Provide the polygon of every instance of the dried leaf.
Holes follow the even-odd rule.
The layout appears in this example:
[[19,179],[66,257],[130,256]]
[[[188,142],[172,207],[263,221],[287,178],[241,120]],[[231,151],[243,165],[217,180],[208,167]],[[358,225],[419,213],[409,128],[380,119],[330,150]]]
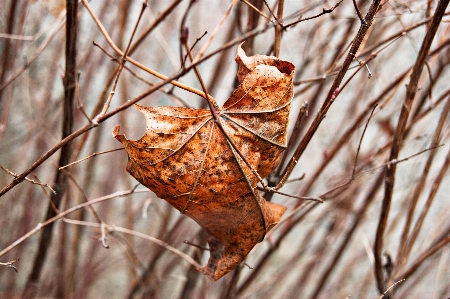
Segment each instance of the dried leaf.
[[141,183],[149,188],[159,197],[167,201],[178,210],[194,220],[210,234],[209,242],[211,253],[207,266],[198,270],[214,281],[237,267],[245,258],[255,245],[263,240],[266,233],[277,224],[286,208],[264,200],[256,189],[259,179],[268,175],[277,165],[280,159],[280,155],[286,146],[286,137],[293,86],[292,82],[294,67],[291,63],[272,57],[258,55],[248,58],[240,47],[236,59],[239,66],[238,77],[240,84],[218,113],[216,120],[210,110],[175,107],[149,107],[135,106],[146,116],[146,132],[139,141],[130,141],[123,135],[119,135],[120,127],[115,128],[113,134],[124,146],[129,156],[127,171]]

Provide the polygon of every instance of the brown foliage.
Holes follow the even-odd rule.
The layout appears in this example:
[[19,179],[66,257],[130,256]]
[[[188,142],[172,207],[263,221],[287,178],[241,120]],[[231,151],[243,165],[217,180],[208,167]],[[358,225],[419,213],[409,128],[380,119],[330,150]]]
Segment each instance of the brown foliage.
[[136,107],[145,115],[147,122],[145,135],[138,141],[130,141],[123,135],[118,135],[120,127],[116,127],[113,134],[124,146],[129,156],[127,171],[140,182],[204,228],[211,236],[208,240],[211,250],[211,255],[207,266],[198,270],[214,281],[236,268],[241,263],[256,244],[262,241],[266,233],[277,224],[286,208],[266,201],[256,190],[259,181],[273,171],[280,159],[280,155],[286,146],[286,133],[289,119],[290,103],[293,96],[293,79],[294,67],[291,63],[272,57],[257,55],[248,58],[240,47],[236,59],[239,66],[238,77],[240,84],[220,111],[179,107]]

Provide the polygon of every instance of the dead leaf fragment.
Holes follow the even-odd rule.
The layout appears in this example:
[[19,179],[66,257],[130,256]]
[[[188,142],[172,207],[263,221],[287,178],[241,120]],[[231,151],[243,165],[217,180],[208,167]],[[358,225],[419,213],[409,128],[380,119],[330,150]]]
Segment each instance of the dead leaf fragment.
[[236,268],[245,258],[255,245],[263,240],[266,233],[278,223],[285,210],[284,206],[265,201],[256,189],[259,179],[256,173],[263,179],[278,165],[280,155],[286,146],[286,137],[291,100],[293,96],[293,86],[292,82],[294,67],[291,63],[259,54],[248,58],[240,47],[236,59],[239,66],[238,77],[240,84],[218,113],[219,117],[215,119],[210,110],[179,107],[149,107],[135,106],[146,116],[146,132],[139,141],[131,141],[119,134],[120,126],[115,127],[113,134],[124,146],[129,156],[127,171],[141,183],[150,189],[159,197],[167,201],[178,210],[194,220],[210,234],[209,242],[211,253],[207,266],[198,270],[214,281]]

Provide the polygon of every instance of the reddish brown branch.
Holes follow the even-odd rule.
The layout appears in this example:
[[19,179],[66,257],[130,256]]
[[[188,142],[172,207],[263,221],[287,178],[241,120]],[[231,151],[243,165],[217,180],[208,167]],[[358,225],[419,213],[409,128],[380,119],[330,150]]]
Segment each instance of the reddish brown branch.
[[[74,108],[76,88],[76,80],[77,74],[76,70],[77,60],[78,19],[78,0],[66,0],[67,13],[66,30],[65,55],[65,73],[63,81],[64,89],[64,96],[62,122],[62,137],[63,139],[72,134],[74,118]],[[28,279],[23,295],[25,297],[34,297],[36,289],[35,287],[39,280],[46,258],[49,246],[50,246],[53,234],[53,225],[50,225],[43,229],[33,267]],[[53,185],[56,193],[51,195],[51,202],[59,209],[61,202],[66,190],[68,178],[64,172],[57,172]],[[69,163],[72,150],[72,146],[69,142],[62,146],[58,164],[63,165]],[[47,209],[46,220],[50,219],[57,214],[50,204]]]
[[282,187],[290,175],[302,154],[311,140],[335,99],[337,92],[339,92],[339,87],[357,52],[372,22],[381,0],[375,0],[369,10],[369,11],[365,17],[365,22],[362,23],[345,60],[339,73],[335,79],[321,108],[293,156],[293,158],[286,167],[282,175],[282,178],[276,188],[277,189]]
[[[408,85],[406,95],[404,100],[395,132],[389,159],[391,161],[397,159],[403,141],[406,125],[417,90],[420,77],[430,48],[434,37],[450,0],[440,0],[436,9],[435,14],[423,42],[411,75],[410,81]],[[375,273],[378,289],[381,295],[386,290],[386,282],[383,270],[382,256],[384,237],[384,233],[386,229],[393,193],[395,180],[396,168],[396,163],[386,169],[385,176],[385,187],[384,194],[376,236],[374,247],[375,267]]]

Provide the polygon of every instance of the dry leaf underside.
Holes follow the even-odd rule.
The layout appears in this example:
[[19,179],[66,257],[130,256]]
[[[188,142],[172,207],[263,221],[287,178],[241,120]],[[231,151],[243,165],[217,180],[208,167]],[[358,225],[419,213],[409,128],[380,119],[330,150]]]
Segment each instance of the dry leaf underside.
[[238,74],[240,85],[217,113],[218,117],[214,117],[210,110],[179,107],[148,107],[136,106],[146,118],[146,131],[143,137],[137,141],[128,140],[124,135],[119,135],[120,127],[116,126],[113,133],[114,137],[122,143],[129,156],[127,171],[141,183],[181,212],[194,220],[209,233],[210,257],[207,265],[198,270],[214,281],[220,278],[238,266],[257,243],[262,241],[266,233],[278,223],[285,210],[284,206],[265,201],[256,188],[260,178],[266,177],[277,165],[285,147],[291,100],[293,96],[293,80],[294,67],[291,63],[263,55],[248,57],[239,46],[236,58],[239,67]]

